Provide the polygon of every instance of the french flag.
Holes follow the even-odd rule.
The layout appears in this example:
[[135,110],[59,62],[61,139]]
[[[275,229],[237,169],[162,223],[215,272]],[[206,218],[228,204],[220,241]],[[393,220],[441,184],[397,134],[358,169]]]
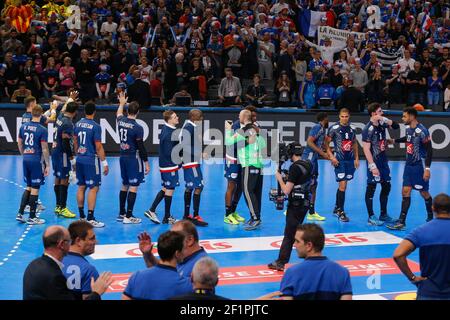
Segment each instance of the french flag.
[[308,9],[304,9],[299,16],[299,23],[302,34],[308,37],[314,37],[316,34],[317,29],[320,24],[320,22],[321,18],[326,16],[326,12],[313,11]]
[[428,14],[425,14],[423,18],[422,19],[422,31],[424,32],[428,32],[433,22],[432,21],[432,20]]

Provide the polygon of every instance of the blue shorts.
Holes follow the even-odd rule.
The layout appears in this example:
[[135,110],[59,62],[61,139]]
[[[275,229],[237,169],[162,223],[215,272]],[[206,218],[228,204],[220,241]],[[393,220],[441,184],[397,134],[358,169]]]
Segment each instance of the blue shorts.
[[184,178],[186,185],[185,184],[186,189],[191,189],[189,190],[196,189],[203,189],[204,185],[203,184],[203,178],[201,168],[200,166],[195,166],[197,167],[183,168],[184,176]]
[[368,184],[373,183],[390,182],[391,181],[390,172],[388,161],[384,160],[380,161],[375,161],[375,163],[380,173],[380,177],[378,177],[378,179],[374,177],[371,171],[367,168],[367,182]]
[[23,168],[24,182],[26,183],[27,187],[29,187],[37,189],[42,185],[45,183],[44,172],[44,164],[39,161],[23,161]]
[[86,186],[90,188],[96,187],[101,185],[101,171],[100,158],[90,160],[91,163],[85,163],[88,161],[84,161],[81,164],[77,158],[76,164],[76,172],[77,184],[80,186]]
[[352,160],[340,160],[338,165],[335,169],[336,180],[337,182],[344,181],[349,181],[353,179],[354,174],[355,170],[354,161]]
[[241,179],[241,165],[237,163],[231,162],[227,160],[225,160],[224,167],[224,177],[229,181],[233,181],[237,183],[240,183]]
[[167,189],[175,189],[175,187],[179,186],[179,179],[178,170],[173,170],[175,171],[165,172],[161,172],[161,178],[162,182],[161,183],[162,187],[166,188]]
[[144,167],[145,169],[144,162],[137,156],[120,156],[120,165],[122,181],[122,184],[135,187],[138,186],[143,182],[145,182],[144,175]]
[[71,165],[70,160],[67,155],[66,153],[61,153],[60,151],[54,150],[51,155],[54,174],[55,177],[59,179],[65,179],[69,177],[69,173],[71,169]]
[[423,178],[424,170],[424,168],[422,164],[418,164],[420,165],[405,165],[403,177],[403,187],[407,186],[412,187],[417,190],[420,191],[428,191],[429,189],[429,181],[425,181]]

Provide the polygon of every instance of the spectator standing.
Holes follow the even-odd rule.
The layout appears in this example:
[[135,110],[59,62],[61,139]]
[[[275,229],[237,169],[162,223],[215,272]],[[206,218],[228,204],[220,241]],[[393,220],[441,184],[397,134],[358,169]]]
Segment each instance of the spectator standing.
[[65,59],[64,57],[64,66],[62,66],[59,70],[59,77],[61,90],[66,90],[70,88],[74,87],[74,82],[76,78],[76,75],[75,68],[71,66],[72,60],[70,57],[66,57]]
[[44,81],[43,85],[44,89],[44,97],[48,99],[51,99],[52,97],[56,92],[58,85],[59,74],[57,69],[56,68],[55,64],[55,60],[53,57],[49,57],[47,61],[47,63],[46,68],[45,68],[43,73]]
[[386,79],[387,93],[387,100],[390,106],[393,104],[404,104],[404,94],[405,78],[400,75],[399,70],[399,64],[392,64],[392,72],[391,76]]
[[129,100],[138,102],[141,109],[142,108],[149,107],[151,104],[150,85],[145,81],[141,79],[139,70],[135,70],[133,73],[133,77],[136,79],[133,84],[128,87],[127,91]]
[[288,78],[293,80],[295,76],[293,66],[295,66],[295,61],[294,57],[295,47],[294,45],[289,45],[286,51],[279,56],[277,63],[277,71],[280,76],[284,70],[287,74]]
[[241,102],[242,89],[241,84],[239,78],[234,76],[231,68],[225,68],[225,78],[222,79],[218,89],[218,93],[219,101],[225,105],[240,104]]
[[317,88],[315,83],[313,80],[313,75],[311,71],[307,71],[309,72],[306,72],[305,81],[303,82],[299,91],[299,98],[300,104],[301,106],[307,108],[305,109],[310,109],[314,107],[316,103],[316,94]]
[[260,76],[264,79],[273,80],[273,59],[275,55],[275,48],[274,44],[270,40],[270,35],[268,32],[264,32],[262,40],[258,40],[257,51],[258,63]]
[[414,69],[409,72],[406,81],[408,93],[408,97],[407,101],[408,105],[413,105],[417,103],[424,105],[426,104],[425,99],[425,95],[424,91],[426,87],[426,81],[425,76],[421,68],[421,64],[417,60],[414,64]]
[[298,95],[298,91],[301,85],[305,79],[305,75],[307,71],[307,66],[304,55],[300,54],[301,55],[298,55],[295,61],[294,71],[295,73],[296,87],[295,85],[296,91],[296,95]]
[[4,64],[6,67],[5,73],[4,75],[6,80],[7,86],[6,85],[7,91],[8,94],[12,95],[18,84],[20,75],[20,68],[18,64],[13,59],[13,54],[10,52],[5,53]]
[[428,102],[428,106],[434,110],[435,111],[439,111],[441,110],[441,106],[443,87],[443,83],[442,79],[439,75],[439,71],[438,68],[433,68],[432,71],[432,75],[428,77],[427,82],[428,91],[427,94]]
[[368,80],[368,76],[367,72],[363,69],[361,67],[361,63],[360,59],[355,59],[355,68],[354,70],[350,72],[350,78],[353,82],[353,86],[359,90],[363,93],[365,92],[365,88],[369,81]]
[[166,79],[167,81],[167,85],[166,87],[169,91],[169,96],[172,96],[175,92],[180,91],[181,86],[186,84],[187,82],[188,67],[185,61],[185,57],[183,53],[179,52],[175,55],[175,59],[169,66]]
[[267,96],[267,92],[264,86],[260,84],[261,78],[260,74],[255,74],[253,77],[253,84],[252,84],[248,86],[246,96],[248,103],[257,107],[262,107],[264,104],[264,100]]
[[288,107],[291,101],[291,95],[292,91],[291,82],[286,71],[282,71],[280,76],[276,84],[275,91],[275,93],[277,97],[277,107]]
[[199,58],[193,58],[191,69],[188,73],[187,77],[189,80],[190,95],[191,93],[193,100],[206,100],[207,87],[206,86],[206,75],[201,67]]
[[398,63],[400,67],[399,72],[404,78],[407,78],[410,71],[414,69],[414,65],[415,61],[416,60],[411,57],[411,52],[408,50],[406,50],[405,49],[403,58],[399,59],[399,61]]
[[76,68],[76,76],[77,76],[76,80],[76,84],[79,89],[80,93],[80,101],[85,102],[95,98],[95,79],[96,69],[94,63],[90,59],[88,50],[82,49],[80,54],[80,58]]
[[[450,300],[450,259],[448,259],[450,247],[450,234],[448,231],[450,227],[450,198],[448,194],[441,193],[434,198],[432,207],[435,215],[435,219],[415,229],[405,237],[396,249],[393,255],[394,260],[407,279],[417,286],[417,300]],[[407,257],[419,247],[419,253],[421,276],[416,276],[408,266]]]
[[343,108],[347,108],[350,112],[355,113],[361,112],[364,110],[365,102],[364,96],[362,92],[354,86],[353,87],[352,80],[348,78],[347,83],[348,87],[343,91],[341,98],[341,105],[339,109]]
[[384,82],[382,78],[381,68],[377,67],[374,72],[369,81],[367,87],[367,98],[369,103],[376,102],[380,103],[380,104],[384,102]]

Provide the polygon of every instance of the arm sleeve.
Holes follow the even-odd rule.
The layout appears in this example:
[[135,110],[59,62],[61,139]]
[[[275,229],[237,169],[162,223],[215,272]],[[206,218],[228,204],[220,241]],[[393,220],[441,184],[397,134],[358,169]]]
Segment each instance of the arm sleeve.
[[281,281],[280,286],[280,290],[284,296],[292,296],[294,295],[293,284],[291,280],[291,274],[287,269]]
[[48,142],[48,131],[45,127],[42,131],[41,137],[40,141],[43,142]]
[[341,295],[345,295],[352,294],[352,288],[349,271],[347,270],[345,270],[345,275],[343,283],[343,287],[341,289]]
[[395,121],[394,120],[391,126],[391,128],[396,130],[400,128],[400,125]]
[[426,153],[425,164],[426,165],[424,166],[429,168],[431,164],[432,160],[432,145],[430,140],[425,143]]
[[72,149],[70,143],[70,139],[68,138],[63,138],[62,141],[62,148],[64,153],[66,153],[69,158],[73,156]]
[[404,239],[410,241],[416,248],[420,248],[421,245],[420,240],[420,234],[422,234],[418,231],[422,229],[419,228],[416,228],[407,235]]
[[362,132],[362,141],[364,142],[368,142],[370,143],[373,130],[370,130],[370,131],[366,128],[364,128]]
[[288,182],[290,182],[294,184],[294,186],[297,180],[298,182],[298,179],[301,174],[301,173],[297,165],[292,164],[290,168],[289,169],[288,178]]
[[97,141],[101,142],[101,127],[99,126],[95,126],[94,133],[94,140]]
[[148,157],[147,152],[145,148],[144,143],[142,139],[138,140],[136,142],[137,145],[140,158],[145,162],[149,161],[148,160]]

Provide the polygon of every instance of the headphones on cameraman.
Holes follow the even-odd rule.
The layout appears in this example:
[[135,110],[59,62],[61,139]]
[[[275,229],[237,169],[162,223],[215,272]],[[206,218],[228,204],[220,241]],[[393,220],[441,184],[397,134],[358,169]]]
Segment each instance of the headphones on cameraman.
[[303,152],[303,148],[299,143],[295,142],[289,144],[287,149],[289,157],[291,157],[294,155],[296,155],[301,156]]

